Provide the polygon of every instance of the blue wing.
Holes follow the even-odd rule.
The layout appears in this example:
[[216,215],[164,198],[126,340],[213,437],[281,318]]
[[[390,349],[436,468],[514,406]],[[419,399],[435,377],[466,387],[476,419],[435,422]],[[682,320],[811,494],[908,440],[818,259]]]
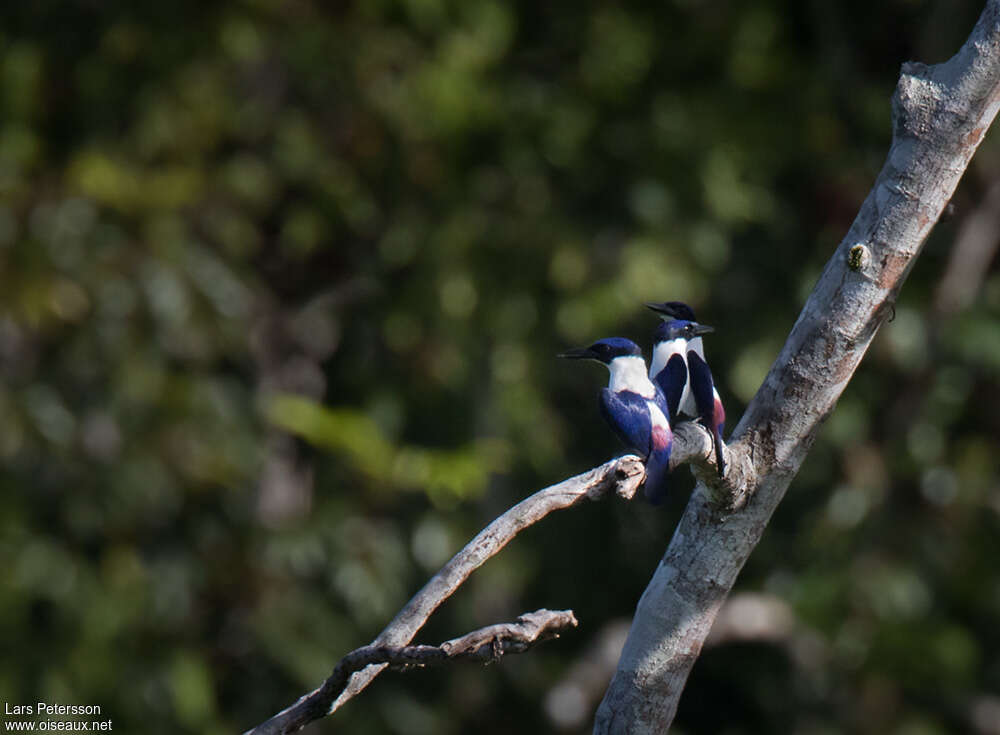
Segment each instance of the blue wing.
[[[615,392],[605,387],[601,393],[601,412],[605,419],[624,443],[646,459],[645,495],[652,504],[657,505],[662,502],[668,489],[669,463],[672,435],[669,425],[653,425],[647,400],[634,392],[627,391]],[[659,390],[653,400],[666,417],[666,403],[662,394]]]
[[725,468],[725,462],[723,452],[722,433],[724,428],[725,416],[724,410],[715,390],[711,372],[706,362],[695,351],[688,351],[688,365],[690,380],[690,386],[701,422],[712,432],[718,473],[720,477],[724,476]]
[[646,399],[636,393],[629,391],[615,392],[606,387],[601,390],[600,403],[602,415],[622,442],[644,458],[649,455],[651,447],[651,424]]
[[683,357],[679,354],[675,354],[670,357],[665,365],[655,377],[654,381],[663,393],[669,412],[666,417],[672,422],[677,420],[680,402],[685,384],[688,379],[688,370]]

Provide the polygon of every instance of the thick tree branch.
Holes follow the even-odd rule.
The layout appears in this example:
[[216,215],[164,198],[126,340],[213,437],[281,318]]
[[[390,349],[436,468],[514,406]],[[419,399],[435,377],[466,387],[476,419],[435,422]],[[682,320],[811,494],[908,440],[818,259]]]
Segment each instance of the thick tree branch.
[[704,473],[666,552],[638,606],[617,671],[597,714],[595,734],[666,733],[674,716],[681,691],[721,605],[812,444],[822,422],[830,413],[891,307],[927,235],[939,217],[1000,105],[1000,0],[989,0],[970,38],[955,57],[937,66],[906,63],[892,101],[893,140],[885,165],[852,226],[827,265],[801,313],[783,349],[734,432],[726,457],[741,458],[752,467],[735,496],[749,498],[743,510],[733,512],[739,501],[723,502],[728,487],[716,486],[708,493]]
[[536,643],[555,638],[568,629],[578,626],[572,611],[541,610],[521,615],[516,622],[491,625],[435,646],[425,645],[405,646],[370,645],[352,651],[339,661],[331,675],[317,691],[248,732],[246,735],[285,735],[302,729],[306,724],[324,716],[332,702],[347,686],[351,675],[371,665],[379,665],[401,670],[438,664],[461,659],[490,663],[509,653],[522,653]]
[[[569,508],[589,500],[598,500],[612,492],[627,500],[633,497],[644,478],[644,469],[641,459],[632,455],[624,455],[586,472],[539,491],[511,508],[491,523],[450,560],[403,608],[368,648],[398,648],[408,644],[437,608],[479,567],[503,548],[521,531],[539,521],[553,511]],[[268,733],[291,732],[284,723],[299,723],[296,728],[334,711],[365,688],[385,667],[384,663],[373,662],[364,668],[353,672],[347,685],[334,689],[326,684],[301,698],[293,705],[267,721],[269,729],[263,730],[264,724],[246,733]]]

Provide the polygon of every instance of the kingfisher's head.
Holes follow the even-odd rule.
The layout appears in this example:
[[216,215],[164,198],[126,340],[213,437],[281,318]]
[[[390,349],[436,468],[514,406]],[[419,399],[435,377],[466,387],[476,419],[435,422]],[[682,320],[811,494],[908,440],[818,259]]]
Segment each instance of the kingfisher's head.
[[714,327],[700,324],[694,321],[679,319],[672,320],[662,321],[657,327],[654,333],[654,338],[657,343],[679,339],[689,341],[704,334],[714,332]]
[[666,321],[675,320],[682,320],[691,322],[695,322],[696,318],[692,308],[683,302],[675,301],[670,301],[666,302],[652,302],[644,304],[650,309],[657,313]]
[[642,358],[641,348],[635,343],[628,339],[617,337],[613,337],[599,340],[587,347],[572,349],[562,353],[558,357],[570,359],[584,359],[597,361],[609,366],[613,360],[620,357],[637,357]]

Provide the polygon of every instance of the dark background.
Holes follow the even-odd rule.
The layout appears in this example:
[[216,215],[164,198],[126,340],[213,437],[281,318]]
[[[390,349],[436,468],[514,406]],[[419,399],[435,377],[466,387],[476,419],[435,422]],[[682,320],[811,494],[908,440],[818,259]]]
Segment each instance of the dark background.
[[[229,733],[250,727],[320,683],[340,656],[371,639],[437,567],[494,516],[532,491],[593,466],[621,451],[596,410],[602,368],[557,361],[555,353],[608,335],[628,336],[647,346],[655,320],[642,301],[684,299],[716,330],[706,346],[733,428],[776,355],[820,269],[848,228],[885,158],[890,137],[889,101],[902,61],[942,62],[960,47],[981,9],[981,2],[511,2],[250,0],[241,3],[5,2],[0,18],[0,697],[7,703],[99,704],[118,733]],[[997,226],[957,249],[971,217],[996,215],[1000,148],[988,137],[956,193],[954,215],[936,228],[900,298],[738,581],[731,634],[721,631],[695,667],[676,722],[677,733],[899,733],[1000,733],[999,275],[994,265],[942,283],[978,253],[989,264]],[[607,502],[561,514],[532,529],[473,577],[417,638],[432,643],[541,607],[574,609],[582,624],[572,635],[499,665],[387,675],[315,732],[408,734],[586,732],[610,671],[598,664],[589,684],[581,663],[630,616],[694,484],[681,469],[666,509]]]

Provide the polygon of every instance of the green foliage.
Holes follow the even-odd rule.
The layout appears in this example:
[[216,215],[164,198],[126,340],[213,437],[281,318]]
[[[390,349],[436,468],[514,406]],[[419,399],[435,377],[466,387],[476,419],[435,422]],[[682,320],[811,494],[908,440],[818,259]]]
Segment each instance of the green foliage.
[[497,440],[481,440],[466,448],[455,450],[436,450],[413,446],[394,446],[385,437],[374,420],[365,413],[350,409],[330,410],[306,399],[291,395],[280,395],[270,399],[267,409],[269,419],[274,425],[311,443],[336,453],[353,466],[374,486],[385,485],[423,490],[434,503],[454,506],[455,502],[482,493],[491,474],[505,470],[507,462],[506,444]]
[[[559,350],[616,333],[647,344],[654,321],[641,302],[682,298],[718,330],[707,346],[733,428],[781,345],[814,281],[867,192],[888,148],[890,95],[902,61],[946,59],[966,37],[982,3],[706,3],[689,0],[643,5],[366,0],[337,4],[259,0],[242,4],[7,4],[0,12],[0,559],[0,691],[5,701],[100,704],[118,732],[239,732],[318,684],[341,654],[368,641],[441,563],[503,508],[620,450],[596,411],[603,370],[559,363]],[[798,621],[790,644],[723,644],[696,666],[676,724],[683,733],[969,733],[1000,692],[1000,589],[994,580],[1000,489],[997,467],[1000,283],[995,264],[967,289],[967,307],[944,311],[935,292],[966,214],[979,205],[1000,161],[989,138],[955,198],[957,217],[938,226],[896,306],[742,575],[740,587],[784,600]],[[390,676],[316,732],[553,732],[544,701],[608,622],[630,615],[692,485],[682,470],[667,510],[603,505],[549,520],[492,561],[441,610],[419,639],[433,642],[543,606],[575,609],[580,632],[500,666]],[[594,701],[560,714],[571,732],[585,732]]]

